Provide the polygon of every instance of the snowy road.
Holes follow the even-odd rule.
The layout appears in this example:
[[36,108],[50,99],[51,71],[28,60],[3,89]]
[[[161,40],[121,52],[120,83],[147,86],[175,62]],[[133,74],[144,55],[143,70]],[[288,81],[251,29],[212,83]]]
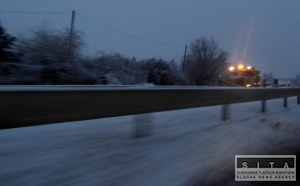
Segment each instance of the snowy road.
[[154,135],[145,138],[137,139],[132,139],[133,116],[119,117],[32,127],[4,130],[0,130],[0,185],[148,185],[211,185],[219,183],[227,185],[239,185],[240,183],[234,182],[234,155],[265,154],[296,154],[300,149],[300,106],[296,104],[296,98],[289,98],[289,108],[283,108],[283,99],[267,101],[267,114],[260,113],[260,102],[234,104],[230,106],[231,119],[225,122],[220,121],[220,106],[153,113]]

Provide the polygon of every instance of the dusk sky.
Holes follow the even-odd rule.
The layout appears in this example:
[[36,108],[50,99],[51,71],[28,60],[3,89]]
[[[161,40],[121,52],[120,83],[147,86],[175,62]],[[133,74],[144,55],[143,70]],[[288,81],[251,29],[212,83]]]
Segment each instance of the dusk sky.
[[42,26],[50,30],[62,30],[70,27],[72,10],[76,11],[74,28],[83,33],[83,40],[85,44],[83,54],[93,56],[98,52],[103,51],[108,54],[118,52],[129,58],[145,59],[155,57],[171,61],[174,57],[176,62],[180,62],[184,53],[185,44],[189,46],[194,39],[202,37],[214,37],[221,49],[226,50],[229,54],[229,62],[236,64],[243,60],[247,64],[255,67],[263,72],[272,72],[275,78],[282,78],[295,77],[296,74],[300,74],[300,0],[295,0],[0,0],[0,23],[10,35],[29,37],[32,31]]

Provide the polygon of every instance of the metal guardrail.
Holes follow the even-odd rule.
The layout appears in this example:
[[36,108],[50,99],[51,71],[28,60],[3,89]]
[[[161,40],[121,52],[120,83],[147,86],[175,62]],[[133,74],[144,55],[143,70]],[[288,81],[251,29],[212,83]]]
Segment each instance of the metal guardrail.
[[276,88],[236,88],[204,87],[184,87],[170,86],[166,87],[146,86],[0,86],[0,129],[4,129],[45,124],[74,121],[129,115],[156,112],[181,109],[237,103],[288,97],[300,95],[300,88],[286,88],[282,89]]

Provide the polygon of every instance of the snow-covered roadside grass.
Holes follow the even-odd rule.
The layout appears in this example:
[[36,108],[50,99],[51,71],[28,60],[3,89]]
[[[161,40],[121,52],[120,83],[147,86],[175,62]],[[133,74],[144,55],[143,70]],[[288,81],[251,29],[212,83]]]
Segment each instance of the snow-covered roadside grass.
[[[208,154],[210,154],[203,162],[209,161],[206,171],[202,169],[198,170],[194,177],[188,180],[185,184],[190,185],[264,185],[266,182],[261,183],[257,182],[234,182],[234,155],[285,155],[294,155],[300,152],[300,126],[299,107],[295,104],[292,105],[287,109],[282,108],[282,100],[276,100],[269,103],[268,113],[264,114],[257,113],[256,117],[250,117],[243,119],[239,119],[232,122],[227,122],[229,125],[237,125],[233,128],[223,126],[222,133],[221,135],[217,135],[223,140],[210,142],[214,144],[214,148],[209,148]],[[286,185],[286,182],[278,182],[277,185]],[[275,182],[270,182],[269,185],[274,185]],[[215,159],[214,164],[210,159]]]
[[266,154],[275,153],[286,154],[285,149],[291,149],[299,147],[300,121],[300,106],[296,104],[296,98],[289,98],[289,108],[283,108],[283,99],[267,101],[267,113],[260,113],[260,102],[234,104],[230,106],[231,119],[225,122],[220,121],[221,106],[208,107],[156,113],[152,114],[154,129],[154,135],[144,138],[136,139],[132,138],[132,131],[134,116],[119,117],[32,127],[4,130],[0,130],[0,185],[147,185],[208,185],[217,183],[221,180],[228,184],[234,184],[234,156],[240,154]]

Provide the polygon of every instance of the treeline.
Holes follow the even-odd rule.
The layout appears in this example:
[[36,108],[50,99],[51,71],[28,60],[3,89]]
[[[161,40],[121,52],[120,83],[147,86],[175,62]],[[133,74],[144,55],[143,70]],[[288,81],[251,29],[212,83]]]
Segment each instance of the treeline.
[[192,42],[186,58],[186,62],[177,63],[174,61],[169,61],[154,58],[141,60],[136,60],[136,58],[129,58],[117,53],[109,54],[104,53],[89,57],[81,55],[81,50],[83,45],[82,38],[82,33],[78,32],[73,33],[71,37],[69,30],[59,31],[51,31],[40,28],[33,32],[31,37],[23,38],[15,38],[6,33],[3,27],[0,26],[0,84],[15,84],[36,85],[43,84],[115,84],[126,85],[145,84],[149,83],[157,85],[209,85],[216,84],[219,75],[226,71],[228,53],[219,49],[217,43],[214,39],[200,38]]

